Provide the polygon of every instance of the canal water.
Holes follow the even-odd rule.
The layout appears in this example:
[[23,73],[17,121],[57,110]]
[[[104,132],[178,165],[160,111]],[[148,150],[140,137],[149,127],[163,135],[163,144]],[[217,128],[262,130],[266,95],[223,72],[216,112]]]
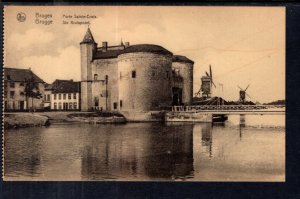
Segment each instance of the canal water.
[[285,115],[253,116],[229,116],[228,121],[223,125],[212,125],[208,123],[195,124],[177,123],[130,123],[122,125],[84,124],[73,124],[53,125],[46,127],[15,129],[5,131],[4,156],[4,180],[48,180],[53,181],[102,180],[137,181],[155,181],[159,180],[176,181],[285,181]]

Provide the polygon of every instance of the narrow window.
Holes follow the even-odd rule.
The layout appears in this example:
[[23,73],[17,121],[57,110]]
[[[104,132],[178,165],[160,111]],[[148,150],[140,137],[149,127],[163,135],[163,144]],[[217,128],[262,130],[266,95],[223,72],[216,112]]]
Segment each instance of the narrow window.
[[15,83],[13,82],[11,82],[10,85],[11,88],[14,88],[15,87]]
[[132,71],[132,78],[136,78],[136,71]]
[[50,101],[50,94],[47,94],[47,101]]
[[68,99],[71,99],[71,93],[68,94]]
[[14,91],[10,91],[10,98],[14,98],[15,91],[14,93]]
[[66,99],[66,94],[64,93],[63,95],[63,99]]
[[155,77],[155,71],[152,71],[152,77]]
[[77,109],[77,102],[74,102],[74,109]]
[[57,97],[55,93],[54,95],[54,100],[56,100],[56,96]]
[[120,108],[122,108],[123,104],[122,100],[120,100]]
[[73,99],[76,99],[76,93],[73,93]]
[[62,109],[62,105],[60,101],[58,105],[59,106],[58,109],[61,110]]
[[61,100],[61,94],[58,94],[58,99]]
[[54,106],[55,111],[57,108],[57,103],[55,101]]
[[117,103],[115,102],[113,103],[114,109],[117,109]]
[[69,105],[69,109],[74,109],[72,107],[73,103],[70,102]]
[[108,75],[105,75],[105,84],[108,84]]
[[98,80],[98,74],[94,74],[94,80]]

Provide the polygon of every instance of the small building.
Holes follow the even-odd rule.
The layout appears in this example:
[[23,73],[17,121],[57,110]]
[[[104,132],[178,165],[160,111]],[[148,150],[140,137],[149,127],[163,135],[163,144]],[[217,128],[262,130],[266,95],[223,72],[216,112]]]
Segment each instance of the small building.
[[4,84],[3,88],[4,100],[4,107],[5,111],[19,111],[26,110],[30,108],[37,109],[43,109],[44,105],[44,99],[41,97],[40,99],[36,98],[28,97],[25,92],[26,84],[31,80],[35,84],[35,88],[31,90],[34,92],[39,92],[43,97],[44,93],[44,81],[39,77],[30,69],[24,69],[10,68],[4,67]]
[[52,84],[47,86],[46,89],[44,99],[46,99],[46,103],[50,102],[50,109],[53,110],[80,110],[80,82],[75,82],[72,80],[55,80]]

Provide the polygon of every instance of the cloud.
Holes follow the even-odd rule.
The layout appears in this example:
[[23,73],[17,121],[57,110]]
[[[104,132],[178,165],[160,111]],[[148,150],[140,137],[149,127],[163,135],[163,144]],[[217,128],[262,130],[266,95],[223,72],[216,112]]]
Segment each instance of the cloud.
[[80,51],[78,47],[73,46],[69,46],[65,48],[60,50],[58,56],[51,56],[47,55],[39,56],[32,56],[26,57],[20,60],[20,65],[25,66],[28,68],[31,67],[32,70],[46,82],[51,83],[56,79],[69,79],[80,80]]
[[54,34],[50,32],[44,30],[42,29],[34,28],[27,30],[24,34],[18,33],[14,33],[10,36],[8,36],[7,43],[7,47],[10,48],[18,50],[26,49],[30,47],[33,48],[33,47],[43,45],[52,42],[55,38]]

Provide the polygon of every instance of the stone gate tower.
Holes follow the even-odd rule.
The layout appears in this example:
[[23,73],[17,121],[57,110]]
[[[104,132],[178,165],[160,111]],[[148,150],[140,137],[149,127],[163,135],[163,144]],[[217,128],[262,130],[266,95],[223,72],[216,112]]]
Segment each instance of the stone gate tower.
[[92,68],[91,64],[92,64],[93,55],[97,49],[97,43],[95,42],[91,32],[89,28],[88,28],[83,40],[80,44],[81,64],[81,110],[83,111],[87,111],[90,109],[88,108],[92,106]]

